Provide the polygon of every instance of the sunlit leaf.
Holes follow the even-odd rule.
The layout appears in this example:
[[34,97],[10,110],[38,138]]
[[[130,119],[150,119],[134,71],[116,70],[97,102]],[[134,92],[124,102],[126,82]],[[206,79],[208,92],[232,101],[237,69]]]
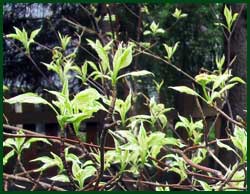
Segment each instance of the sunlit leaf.
[[138,76],[153,75],[153,76],[155,75],[151,72],[144,70],[140,70],[142,71],[136,71],[127,73],[120,76],[117,78],[119,79],[123,77],[129,76],[133,76],[137,77]]
[[3,158],[3,165],[6,165],[11,157],[14,156],[15,152],[16,151],[12,150],[6,154]]
[[178,86],[174,87],[168,87],[175,90],[181,93],[189,94],[190,95],[199,96],[199,94],[192,89],[188,87],[184,86]]
[[53,181],[57,181],[67,183],[65,182],[70,182],[69,178],[65,175],[61,174],[59,175],[57,175],[53,177],[49,178],[49,179]]

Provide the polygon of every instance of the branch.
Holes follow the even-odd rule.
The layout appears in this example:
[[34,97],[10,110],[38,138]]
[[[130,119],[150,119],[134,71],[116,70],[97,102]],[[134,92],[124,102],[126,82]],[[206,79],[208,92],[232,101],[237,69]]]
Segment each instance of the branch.
[[[28,178],[22,177],[16,175],[12,175],[4,173],[3,176],[5,177],[3,178],[16,180],[18,181],[22,181],[30,183],[30,180]],[[48,189],[52,186],[50,184],[39,181],[39,184],[43,186],[44,188]],[[56,191],[66,191],[65,189],[55,186],[52,188]]]
[[[104,147],[106,143],[106,138],[107,132],[110,126],[108,125],[104,125],[104,126],[101,133],[100,140],[100,172],[97,179],[94,190],[96,190],[98,187],[100,181],[103,175],[104,171]],[[112,99],[111,104],[109,108],[109,110],[104,120],[106,121],[110,121],[112,118],[113,113],[115,105],[117,95],[117,91],[116,86],[114,86],[112,92]]]
[[220,178],[223,178],[223,176],[221,172],[222,171],[217,170],[207,167],[200,165],[195,163],[186,156],[183,151],[179,150],[180,149],[166,148],[169,150],[175,153],[177,153],[181,155],[185,162],[186,162],[191,166],[197,169],[207,172],[211,173],[216,176]]
[[[29,130],[16,127],[4,124],[3,123],[3,128],[4,128],[16,131],[22,130],[24,132],[29,134],[22,135],[14,134],[12,134],[3,132],[3,136],[4,135],[7,137],[31,137],[42,138],[51,139],[51,141],[58,143],[60,143],[61,139],[60,137],[56,136],[49,136],[40,134],[35,132],[29,131]],[[79,142],[79,141],[66,138],[64,138],[64,140],[71,143],[71,144],[67,143],[64,144],[71,147],[73,143],[74,144],[78,144]],[[99,148],[101,147],[95,144],[82,142],[82,144],[89,147]],[[104,149],[109,150],[113,150],[116,148],[110,147],[104,147]],[[76,147],[75,147],[76,149],[78,148]]]
[[240,127],[245,128],[245,126],[241,123],[228,116],[228,115],[215,105],[211,105],[211,107],[212,107],[223,116],[229,121],[234,124],[238,125]]
[[63,163],[63,165],[65,169],[67,175],[70,181],[70,185],[75,189],[76,188],[75,186],[73,177],[68,165],[66,159],[64,149],[65,146],[64,141],[65,136],[65,132],[64,130],[66,129],[61,129],[60,138],[61,138],[60,149],[60,157]]
[[[202,109],[201,105],[197,96],[195,96],[195,98],[198,109],[202,116],[202,119],[204,123],[205,128],[204,131],[204,135],[203,133],[204,137],[205,145],[209,144],[208,143],[208,126],[207,124],[205,115]],[[195,92],[195,86],[193,82],[192,85],[192,86]]]

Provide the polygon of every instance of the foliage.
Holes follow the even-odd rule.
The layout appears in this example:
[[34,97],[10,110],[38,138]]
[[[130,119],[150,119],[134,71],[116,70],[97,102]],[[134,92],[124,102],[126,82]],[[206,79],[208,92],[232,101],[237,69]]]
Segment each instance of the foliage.
[[[7,154],[6,155],[3,159],[3,164],[5,165],[12,156],[14,156],[16,153],[18,158],[20,161],[22,153],[24,149],[29,149],[32,143],[39,142],[39,141],[51,145],[51,144],[47,139],[39,138],[30,138],[30,139],[26,141],[27,140],[23,137],[18,137],[14,138],[7,138],[3,143],[3,147],[7,147],[11,148],[11,151]],[[20,130],[20,131],[17,132],[18,135],[24,135],[24,132]]]
[[159,28],[159,24],[157,24],[153,21],[150,26],[150,30],[143,31],[145,32],[142,34],[147,35],[153,34],[152,35],[154,36],[158,34],[161,34],[165,32],[162,28]]
[[227,9],[229,8],[226,6],[224,8],[224,14],[226,21],[226,25],[222,23],[214,23],[217,25],[222,26],[230,33],[232,30],[232,26],[236,19],[237,19],[238,15],[238,13],[234,13],[233,15],[231,8]]
[[22,31],[16,27],[14,27],[15,31],[15,35],[14,33],[12,34],[8,34],[7,36],[8,38],[12,38],[17,40],[21,42],[23,45],[27,54],[31,53],[30,52],[30,46],[33,42],[34,44],[34,39],[38,34],[40,32],[41,28],[35,30],[31,32],[30,37],[28,37],[28,35],[25,29],[23,27]]
[[182,13],[182,10],[180,10],[177,8],[176,8],[174,13],[171,15],[174,17],[178,20],[182,18],[184,18],[188,16],[186,13]]
[[198,122],[193,122],[192,117],[190,121],[186,118],[179,115],[178,118],[179,116],[180,121],[176,123],[175,128],[176,129],[182,127],[186,129],[188,134],[188,137],[192,140],[194,144],[196,144],[200,142],[200,137],[201,139],[202,134],[198,129],[200,130],[204,128],[202,121],[203,120],[196,121]]
[[[61,132],[59,137],[41,136],[37,138],[26,139],[25,134],[22,130],[18,131],[14,138],[7,138],[2,145],[12,149],[3,158],[4,165],[16,154],[21,168],[27,176],[35,185],[39,185],[40,177],[36,180],[22,166],[22,154],[24,149],[29,149],[32,143],[40,141],[51,145],[48,139],[55,139],[60,142],[60,154],[50,151],[50,155],[39,156],[29,162],[38,163],[40,167],[33,169],[33,172],[39,172],[41,176],[52,168],[56,168],[56,175],[48,178],[53,182],[49,189],[53,189],[55,183],[60,186],[59,182],[63,182],[67,189],[80,191],[95,190],[117,190],[121,189],[129,190],[122,185],[126,181],[137,184],[131,184],[132,189],[143,190],[144,184],[149,184],[157,191],[168,191],[176,188],[196,190],[222,190],[244,189],[247,154],[247,137],[246,126],[236,121],[225,113],[218,107],[219,101],[226,101],[228,91],[238,84],[245,84],[245,81],[238,77],[233,76],[230,67],[224,67],[225,59],[224,55],[220,58],[216,55],[215,63],[216,69],[197,74],[193,79],[194,84],[193,88],[185,86],[170,86],[170,92],[174,90],[178,92],[188,94],[212,107],[226,118],[232,125],[232,132],[225,141],[233,144],[224,143],[225,139],[214,138],[211,142],[207,141],[209,135],[206,118],[199,120],[178,115],[178,120],[172,127],[169,123],[167,114],[174,108],[169,108],[163,103],[157,100],[155,96],[149,97],[144,94],[147,113],[139,114],[132,113],[136,100],[139,95],[130,88],[129,94],[123,100],[117,92],[118,83],[133,77],[147,77],[151,79],[155,74],[147,70],[141,70],[125,72],[131,65],[136,54],[145,54],[141,45],[131,41],[124,43],[117,40],[111,40],[105,44],[103,39],[90,40],[86,39],[88,44],[98,57],[97,61],[85,60],[79,68],[75,60],[77,49],[66,52],[72,41],[70,36],[58,33],[60,45],[52,48],[52,58],[50,63],[43,63],[48,69],[56,74],[60,81],[60,88],[56,90],[44,90],[56,98],[50,102],[37,94],[30,92],[3,100],[7,103],[12,104],[18,103],[47,104],[55,113]],[[98,111],[106,115],[100,128],[99,145],[89,144],[80,140],[79,127],[88,119],[95,116]],[[29,53],[29,47],[40,30],[33,31],[28,39],[26,31],[15,28],[16,33],[6,36],[21,41],[27,53]],[[174,57],[181,42],[177,42],[172,46],[162,43],[165,50],[163,57],[152,55],[170,66],[175,62]],[[226,167],[214,153],[214,147],[224,149],[233,153],[237,158],[237,162],[232,166]],[[154,20],[148,30],[144,31],[144,35],[150,35],[158,43],[157,36],[166,32]],[[158,170],[162,173],[173,173],[178,176],[176,184],[169,184],[167,180],[160,181],[155,178]],[[227,28],[230,34],[237,15],[232,15],[232,10],[225,7],[224,12],[227,24]],[[208,154],[221,166],[227,171],[225,172],[203,165],[202,162],[208,159]],[[71,94],[68,83],[76,76],[84,88]],[[178,21],[187,18],[189,14],[177,8],[171,15]],[[65,138],[65,132],[72,126],[77,139],[75,140]],[[106,147],[106,134],[111,135],[115,145],[111,147]],[[161,89],[164,84],[164,79],[159,83],[153,79],[156,86],[157,93],[161,94]],[[186,139],[180,136],[176,129],[185,130],[188,135]],[[77,154],[69,149],[78,151],[82,154]],[[112,21],[117,18],[110,15]],[[66,140],[72,144],[65,144]],[[190,185],[185,185],[186,180]],[[233,180],[239,180],[236,184]],[[177,70],[184,74],[182,70]]]

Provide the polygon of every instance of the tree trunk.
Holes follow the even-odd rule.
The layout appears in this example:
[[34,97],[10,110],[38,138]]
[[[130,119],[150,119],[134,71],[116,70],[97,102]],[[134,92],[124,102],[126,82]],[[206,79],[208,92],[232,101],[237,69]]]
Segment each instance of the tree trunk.
[[[237,22],[231,38],[230,45],[230,52],[225,54],[229,54],[231,61],[236,55],[237,57],[235,61],[231,67],[233,76],[237,76],[241,78],[246,82],[247,68],[247,41],[246,37],[247,33],[247,28],[246,24],[247,20],[246,15],[246,4],[245,7],[239,18],[238,22]],[[226,104],[223,110],[225,112],[230,116],[232,116],[234,120],[238,114],[241,117],[246,121],[246,112],[243,110],[246,110],[247,94],[246,85],[239,84],[229,91],[228,99],[231,108],[230,112]],[[223,163],[227,166],[231,166],[235,163],[237,159],[234,153],[226,151],[224,149],[220,149],[219,153],[219,157]],[[228,126],[227,123],[228,122],[223,116],[222,121],[222,126],[220,132],[219,138],[224,138],[228,137],[227,129],[229,126],[231,133],[235,129],[231,129],[231,125]],[[233,13],[239,13],[241,8],[243,4],[231,4],[232,9]],[[229,115],[231,111],[232,115]],[[230,146],[234,146],[231,143]],[[226,47],[227,49],[227,44]],[[228,64],[231,62],[227,63]]]
[[[231,57],[237,56],[237,58],[235,62],[232,66],[232,74],[235,76],[241,77],[242,79],[246,81],[247,79],[247,27],[246,8],[246,4],[245,7],[241,15],[233,33],[231,41],[231,49],[230,53]],[[246,120],[246,112],[243,110],[246,110],[247,94],[246,85],[240,84],[236,86],[229,92],[229,101],[231,106],[234,120],[237,114],[245,120]],[[233,4],[232,7],[233,12],[239,12],[243,4]]]

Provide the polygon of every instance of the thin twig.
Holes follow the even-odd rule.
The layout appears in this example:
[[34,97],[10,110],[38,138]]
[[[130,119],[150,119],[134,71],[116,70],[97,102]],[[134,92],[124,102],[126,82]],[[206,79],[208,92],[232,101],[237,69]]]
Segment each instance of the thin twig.
[[[196,95],[195,98],[198,109],[202,116],[202,119],[204,123],[204,135],[203,133],[204,137],[205,145],[209,144],[208,143],[208,126],[206,120],[206,118],[200,103],[198,98]],[[195,92],[195,86],[193,82],[192,85],[192,86]]]
[[[30,179],[23,177],[18,176],[16,175],[12,175],[4,173],[3,172],[3,176],[6,178],[15,180],[20,181],[22,181],[30,183]],[[50,188],[50,184],[39,181],[39,184],[43,186],[43,187],[47,189]],[[55,186],[54,186],[53,190],[58,191],[66,191],[65,189]]]
[[245,128],[245,126],[241,123],[235,120],[229,116],[219,108],[215,105],[211,105],[211,107],[212,107],[223,116],[229,121],[232,123],[233,123],[239,126],[240,127]]
[[186,156],[183,152],[184,151],[178,150],[180,149],[166,148],[169,150],[175,153],[179,153],[177,154],[181,155],[185,162],[186,162],[193,167],[200,170],[211,173],[216,176],[220,178],[223,178],[221,171],[217,170],[207,167],[200,165],[195,163]]
[[[52,136],[42,135],[42,134],[30,131],[29,130],[16,127],[3,124],[3,128],[9,129],[17,131],[21,130],[26,133],[28,133],[29,134],[21,135],[17,134],[3,133],[6,137],[30,137],[45,138],[53,140],[53,142],[61,143],[59,142],[61,141],[60,137],[56,136]],[[65,145],[70,146],[75,145],[73,144],[78,144],[78,141],[66,138],[64,138],[65,141],[69,143],[65,143]],[[98,145],[90,143],[82,142],[83,145],[90,147],[97,148],[99,149],[101,147]],[[107,150],[113,150],[116,148],[110,147],[105,146],[104,149]],[[75,148],[77,148],[76,146]],[[70,143],[72,144],[69,144]]]
[[213,160],[214,159],[227,173],[228,169],[219,159],[219,157],[218,159],[210,149],[211,148],[207,147],[207,150],[210,156],[212,156]]
[[121,4],[126,8],[124,9],[126,9],[133,15],[137,18],[141,17],[139,16],[131,9],[124,3]]

